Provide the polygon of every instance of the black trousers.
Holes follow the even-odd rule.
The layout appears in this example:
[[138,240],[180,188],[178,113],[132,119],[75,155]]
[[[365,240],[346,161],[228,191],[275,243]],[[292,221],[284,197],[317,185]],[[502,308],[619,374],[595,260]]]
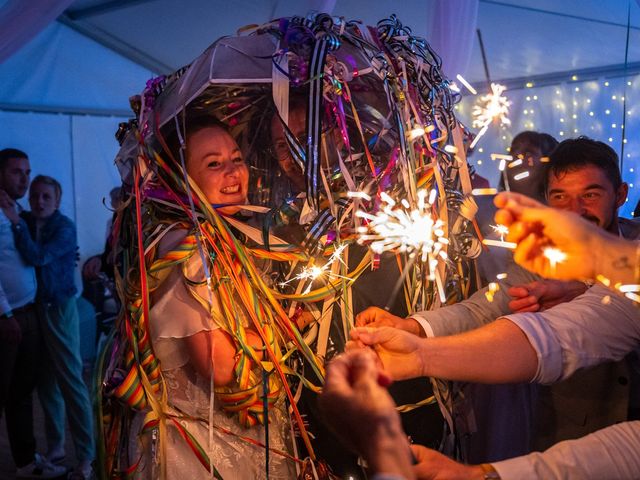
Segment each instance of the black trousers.
[[0,345],[0,414],[5,411],[8,435],[14,461],[18,468],[31,463],[34,459],[36,445],[33,429],[33,407],[32,394],[36,385],[42,347],[42,339],[39,324],[34,306],[30,305],[14,312],[14,316],[18,322],[22,333],[22,338],[19,344],[10,344],[4,341]]

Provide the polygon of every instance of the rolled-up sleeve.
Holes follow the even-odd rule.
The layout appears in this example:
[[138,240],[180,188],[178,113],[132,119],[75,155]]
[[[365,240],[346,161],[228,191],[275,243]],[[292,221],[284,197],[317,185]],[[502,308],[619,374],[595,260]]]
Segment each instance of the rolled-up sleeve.
[[567,378],[579,369],[597,365],[604,362],[621,360],[640,343],[640,310],[629,300],[613,293],[604,287],[598,285],[591,288],[584,294],[570,302],[562,304],[543,312],[514,314],[503,317],[513,322],[524,332],[538,356],[538,368],[532,382],[550,384]]
[[561,442],[542,453],[538,452],[504,461],[492,463],[502,480],[523,480],[544,479],[549,480],[564,479],[597,480],[606,479],[629,480],[640,478],[640,421],[622,423],[603,429],[579,439]]

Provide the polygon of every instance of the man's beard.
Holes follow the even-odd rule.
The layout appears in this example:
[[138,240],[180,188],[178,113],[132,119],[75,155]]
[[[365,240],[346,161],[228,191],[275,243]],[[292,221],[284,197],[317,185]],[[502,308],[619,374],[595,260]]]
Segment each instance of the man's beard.
[[[601,226],[600,223],[600,219],[594,216],[587,214],[583,214],[582,217],[583,218],[590,222],[594,223],[599,226]],[[604,226],[601,227],[604,228]]]
[[606,225],[599,223],[602,221],[597,217],[589,214],[585,214],[581,215],[584,219],[595,224],[601,228],[611,233],[618,234],[618,232],[613,228],[616,224],[617,216],[617,208],[614,207],[609,221]]

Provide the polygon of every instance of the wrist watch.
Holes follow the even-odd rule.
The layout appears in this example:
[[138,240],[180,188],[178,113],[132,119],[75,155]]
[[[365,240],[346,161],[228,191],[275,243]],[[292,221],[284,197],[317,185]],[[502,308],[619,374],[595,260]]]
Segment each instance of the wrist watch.
[[486,464],[481,464],[480,466],[483,472],[483,480],[500,480],[501,478],[499,474],[491,464],[488,464],[484,463]]

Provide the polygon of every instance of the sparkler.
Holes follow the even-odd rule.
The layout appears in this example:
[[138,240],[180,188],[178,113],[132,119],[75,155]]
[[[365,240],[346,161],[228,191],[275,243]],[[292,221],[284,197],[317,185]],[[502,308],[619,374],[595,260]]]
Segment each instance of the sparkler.
[[507,88],[501,84],[491,83],[491,93],[481,96],[477,104],[473,107],[472,114],[474,118],[473,123],[473,128],[483,128],[491,123],[495,119],[499,119],[501,125],[509,126],[511,123],[510,119],[507,117],[511,103],[506,97],[502,95]]
[[491,82],[491,93],[481,96],[477,104],[473,106],[472,114],[474,118],[472,124],[474,128],[480,128],[480,130],[470,146],[472,150],[480,139],[487,131],[489,126],[494,119],[500,119],[500,125],[510,126],[511,120],[507,117],[511,103],[502,93],[506,90],[505,86]]
[[491,227],[494,231],[496,233],[500,235],[500,240],[504,242],[504,238],[509,232],[509,230],[507,226],[500,224],[496,224],[498,225],[491,225]]
[[356,212],[357,216],[368,221],[368,225],[359,227],[358,231],[360,235],[358,242],[362,244],[370,242],[370,248],[377,253],[389,251],[407,252],[412,259],[419,259],[428,266],[430,280],[435,280],[435,270],[440,260],[447,260],[446,246],[449,242],[445,237],[444,224],[441,219],[436,219],[431,209],[435,201],[436,191],[418,190],[417,195],[417,205],[413,208],[405,198],[398,203],[383,191],[380,195],[383,204],[380,210],[374,215],[361,211]]
[[335,248],[334,252],[323,266],[312,265],[303,267],[303,269],[291,279],[280,283],[281,288],[297,280],[308,281],[310,282],[302,294],[306,294],[310,292],[314,281],[326,276],[327,279],[336,278],[350,279],[347,277],[336,274],[331,271],[331,267],[336,260],[346,265],[341,255],[344,250],[348,245],[346,244],[342,244]]
[[546,247],[543,251],[543,256],[549,260],[550,265],[553,270],[556,268],[557,264],[562,262],[566,260],[567,254],[556,248],[552,247]]
[[469,91],[471,93],[476,96],[477,92],[468,82],[462,75],[458,74],[457,73],[456,77]]
[[497,194],[497,189],[495,188],[477,188],[472,190],[472,195],[476,196],[489,195],[493,195]]

